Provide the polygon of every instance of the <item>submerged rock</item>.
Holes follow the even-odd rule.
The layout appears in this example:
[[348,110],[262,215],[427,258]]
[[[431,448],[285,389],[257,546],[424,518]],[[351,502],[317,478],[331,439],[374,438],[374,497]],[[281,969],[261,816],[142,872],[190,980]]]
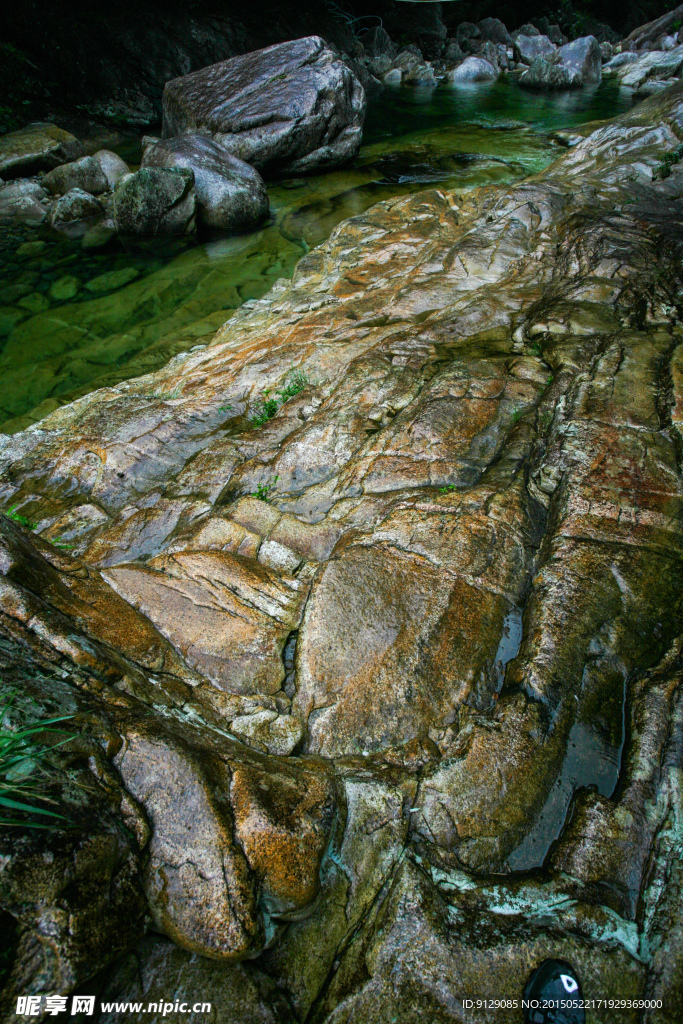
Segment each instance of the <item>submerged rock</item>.
[[79,140],[64,130],[51,123],[38,122],[29,125],[25,128],[0,136],[0,175],[5,178],[13,178],[45,171],[82,157],[85,151]]
[[169,82],[165,85],[163,136],[169,138],[185,134],[208,134],[233,155],[268,174],[291,174],[339,165],[355,156],[360,148],[366,101],[362,86],[345,64],[337,58],[320,37],[311,36],[236,57]]
[[20,179],[0,186],[0,223],[6,224],[19,223],[39,226],[46,218],[48,213],[48,207],[42,204],[47,199],[48,193],[39,182],[28,179]]
[[185,168],[159,168],[143,167],[138,172],[119,179],[114,192],[115,223],[118,231],[123,234],[155,235],[160,234],[185,234],[194,230],[196,198],[193,172]]
[[216,142],[201,135],[184,135],[171,139],[165,139],[145,149],[141,167],[183,167],[192,170],[197,200],[197,211],[199,224],[234,232],[246,231],[260,224],[269,214],[269,200],[263,179],[254,168],[230,154]]
[[602,75],[602,58],[599,44],[593,36],[587,36],[566,44],[547,57],[537,56],[532,62],[529,68],[519,77],[520,85],[532,88],[574,88],[600,83]]
[[[194,979],[262,1020],[264,991],[282,1020],[448,1022],[464,1019],[456,992],[519,1000],[524,977],[547,956],[568,959],[591,986],[615,999],[662,999],[654,1020],[674,1024],[681,1004],[683,686],[680,672],[683,626],[683,326],[680,313],[683,176],[675,171],[683,127],[683,83],[587,134],[543,172],[516,184],[461,193],[436,188],[379,204],[341,225],[264,298],[237,310],[209,344],[159,371],[83,397],[20,434],[0,437],[0,501],[36,528],[0,519],[0,651],[9,681],[17,680],[41,714],[78,713],[79,770],[84,792],[77,853],[96,845],[90,869],[101,925],[91,946],[83,888],[64,884],[76,841],[65,829],[54,843],[13,837],[0,891],[12,951],[7,993],[69,991],[97,973],[101,991],[150,991],[151,979]],[[33,951],[53,918],[70,967],[45,970]],[[51,888],[30,858],[36,848],[54,857]],[[253,421],[270,393],[284,396],[273,416],[255,428]],[[141,938],[141,905],[167,939]]]

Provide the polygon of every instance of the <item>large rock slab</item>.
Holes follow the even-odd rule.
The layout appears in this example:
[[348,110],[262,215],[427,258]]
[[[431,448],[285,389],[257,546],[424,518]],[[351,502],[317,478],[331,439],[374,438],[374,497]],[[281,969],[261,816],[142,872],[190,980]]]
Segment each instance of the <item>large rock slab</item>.
[[[0,500],[36,528],[2,520],[0,559],[0,655],[11,640],[25,669],[22,686],[45,702],[64,691],[83,710],[78,743],[138,846],[130,848],[155,925],[182,945],[202,984],[218,984],[203,962],[258,958],[235,975],[235,1002],[260,1015],[256,971],[266,973],[291,1004],[293,1017],[310,1022],[460,1020],[463,1009],[454,992],[520,999],[521,980],[546,956],[562,956],[578,966],[584,986],[623,999],[662,999],[648,1024],[674,1024],[681,1005],[681,828],[683,569],[683,327],[680,316],[683,175],[660,176],[661,163],[675,161],[683,131],[683,85],[678,83],[578,141],[542,173],[514,185],[461,194],[436,188],[379,205],[341,225],[264,298],[237,311],[210,344],[150,375],[84,397],[18,435],[0,438]],[[268,388],[283,393],[295,367],[309,382],[263,425],[248,424]],[[518,1007],[481,1016],[514,1021]],[[64,916],[80,904],[64,892]]]
[[602,58],[599,44],[593,35],[574,40],[557,49],[555,53],[547,57],[539,56],[534,58],[528,70],[523,73],[519,80],[521,85],[532,88],[576,88],[600,83],[602,76]]
[[269,214],[269,200],[263,179],[254,168],[233,156],[215,141],[199,135],[184,135],[171,139],[165,139],[147,148],[143,156],[141,167],[187,168],[193,172],[197,203],[198,222],[208,227],[234,232],[246,231],[262,222]]
[[168,138],[184,134],[209,134],[233,155],[268,174],[289,174],[336,166],[354,157],[360,148],[366,103],[363,87],[353,74],[316,35],[233,58],[167,83],[164,90],[163,137]]
[[85,155],[85,150],[80,141],[66,131],[50,123],[37,122],[25,128],[0,136],[0,177],[7,179],[48,171],[60,165],[77,159]]

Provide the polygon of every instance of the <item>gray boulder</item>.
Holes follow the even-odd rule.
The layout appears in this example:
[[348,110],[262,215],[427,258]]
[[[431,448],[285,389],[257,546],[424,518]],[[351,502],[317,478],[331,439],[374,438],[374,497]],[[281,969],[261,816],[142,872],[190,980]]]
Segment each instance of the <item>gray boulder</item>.
[[51,212],[50,221],[54,226],[61,224],[68,224],[81,221],[88,221],[104,214],[104,208],[97,198],[84,190],[76,187],[70,190],[58,199]]
[[556,49],[555,45],[544,35],[529,36],[523,35],[519,35],[515,41],[513,46],[514,60],[522,64],[530,65],[538,57],[546,57],[554,53]]
[[510,34],[515,41],[520,35],[529,36],[537,36],[541,34],[538,28],[533,23],[526,23]]
[[489,81],[495,81],[499,76],[499,70],[486,59],[476,56],[470,56],[454,69],[448,73],[448,81],[452,84],[456,85]]
[[108,181],[98,161],[93,156],[85,156],[78,160],[64,164],[54,169],[44,176],[42,184],[52,195],[62,195],[73,189],[80,189],[93,195],[98,195],[109,190]]
[[145,149],[141,167],[187,168],[194,173],[198,222],[206,226],[237,232],[249,230],[263,221],[269,214],[269,200],[263,179],[254,168],[230,154],[216,142],[203,136],[187,135],[171,139],[165,139]]
[[476,24],[469,22],[462,22],[457,26],[456,33],[457,42],[462,46],[466,41],[474,39],[480,39],[482,35],[481,29]]
[[145,167],[125,177],[117,183],[114,193],[114,211],[117,230],[122,234],[154,235],[161,234],[185,234],[194,230],[196,202],[193,171],[185,168],[167,168]]
[[51,123],[36,122],[24,128],[4,135],[0,137],[0,175],[4,178],[15,178],[50,170],[55,167],[83,156],[85,151],[79,140],[64,130]]
[[398,51],[398,46],[393,42],[388,33],[382,26],[374,26],[362,34],[361,40],[367,53],[372,59],[383,55],[393,58]]
[[448,63],[461,62],[466,56],[456,39],[449,39],[444,52],[443,59]]
[[273,46],[224,61],[166,83],[163,96],[163,138],[169,138],[184,134],[203,134],[211,136],[233,155],[270,174],[293,174],[339,165],[355,156],[360,148],[366,105],[365,93],[359,80],[317,35]]
[[124,160],[114,152],[104,149],[94,153],[94,158],[98,163],[107,180],[109,190],[113,190],[118,181],[127,174],[130,173],[130,169]]
[[512,46],[513,40],[505,25],[500,19],[488,17],[478,22],[477,26],[480,30],[481,38],[487,41],[506,46]]
[[47,208],[41,203],[47,196],[47,192],[36,182],[25,179],[19,179],[0,187],[0,224],[24,224],[36,226],[43,222],[47,215]]
[[532,88],[575,88],[600,83],[602,75],[602,63],[600,45],[592,35],[575,40],[561,47],[548,57],[537,57],[528,69],[520,77],[520,85]]

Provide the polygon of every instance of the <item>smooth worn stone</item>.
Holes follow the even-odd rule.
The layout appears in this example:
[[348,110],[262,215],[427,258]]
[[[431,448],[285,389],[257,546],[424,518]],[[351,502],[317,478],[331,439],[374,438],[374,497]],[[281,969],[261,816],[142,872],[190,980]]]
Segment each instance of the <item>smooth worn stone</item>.
[[526,65],[530,65],[536,57],[543,57],[548,56],[554,53],[556,48],[546,35],[533,35],[535,36],[518,35],[513,44],[513,51],[515,60]]
[[573,88],[600,83],[602,75],[602,61],[599,44],[594,36],[587,36],[566,44],[547,57],[540,56],[535,58],[528,69],[520,77],[520,85],[532,88]]
[[20,245],[16,251],[16,255],[20,257],[32,257],[37,255],[45,249],[47,244],[43,239],[31,242],[25,242]]
[[62,165],[54,169],[44,176],[41,182],[42,186],[54,195],[62,195],[72,189],[77,188],[94,195],[98,195],[106,191],[111,187],[98,161],[93,156],[86,156],[76,161]]
[[495,81],[499,76],[498,68],[485,59],[477,56],[469,56],[453,70],[448,73],[448,81],[454,85],[486,81]]
[[208,134],[230,153],[265,173],[292,174],[339,165],[355,156],[360,148],[366,104],[363,88],[353,74],[317,36],[311,36],[236,57],[167,83],[164,89],[163,138],[187,134]]
[[130,173],[130,169],[125,161],[117,154],[109,150],[103,149],[93,154],[93,158],[99,165],[107,181],[108,189],[113,190],[118,182],[127,174]]
[[89,291],[97,293],[112,290],[123,286],[138,278],[140,271],[133,267],[127,267],[117,270],[108,272],[91,279],[87,282],[85,286]]
[[74,276],[65,276],[54,282],[50,287],[50,297],[56,301],[67,301],[74,298],[80,289],[81,283],[79,279]]
[[94,196],[80,188],[72,188],[57,200],[50,214],[50,221],[53,225],[66,224],[77,221],[86,221],[103,215],[104,209],[99,200]]
[[195,227],[196,197],[193,172],[185,168],[161,168],[143,167],[137,172],[119,179],[114,191],[114,215],[117,230],[122,234],[146,235],[181,234],[191,233]]
[[187,168],[193,172],[197,203],[198,222],[208,227],[234,232],[246,231],[258,225],[269,215],[269,200],[263,180],[255,169],[232,155],[216,142],[201,135],[182,135],[175,138],[163,140],[145,149],[142,162],[143,167]]
[[71,134],[51,123],[38,122],[0,137],[0,175],[5,179],[14,178],[50,170],[62,164],[78,159],[84,155],[84,149],[81,143]]

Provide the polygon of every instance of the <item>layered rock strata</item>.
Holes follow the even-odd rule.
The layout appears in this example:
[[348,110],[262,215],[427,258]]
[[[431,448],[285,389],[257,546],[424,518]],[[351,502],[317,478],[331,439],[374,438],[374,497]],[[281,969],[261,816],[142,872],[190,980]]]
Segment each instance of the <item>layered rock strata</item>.
[[[683,1011],[682,931],[683,601],[683,351],[681,258],[683,175],[660,167],[683,140],[683,86],[676,85],[576,144],[542,174],[511,187],[458,193],[433,190],[380,204],[340,226],[262,300],[245,304],[204,349],[178,357],[157,373],[88,395],[0,444],[3,505],[37,527],[2,521],[0,618],[7,672],[46,714],[73,713],[80,739],[67,749],[94,781],[91,803],[108,809],[67,837],[5,839],[15,867],[0,872],[0,898],[14,939],[7,995],[76,986],[96,974],[100,993],[119,992],[133,962],[140,991],[194,977],[259,1021],[517,1021],[519,1008],[467,1008],[465,998],[520,999],[524,975],[548,955],[572,961],[587,992],[611,998],[655,1000],[651,1007],[594,1008],[595,1021],[675,1022]],[[83,890],[62,883],[89,841],[98,849],[79,877],[121,877],[121,898],[102,908],[103,927],[117,929],[116,947],[57,939],[49,965],[38,974],[34,952],[83,902]],[[34,869],[44,849],[58,867]],[[142,938],[146,923],[172,940]]]

